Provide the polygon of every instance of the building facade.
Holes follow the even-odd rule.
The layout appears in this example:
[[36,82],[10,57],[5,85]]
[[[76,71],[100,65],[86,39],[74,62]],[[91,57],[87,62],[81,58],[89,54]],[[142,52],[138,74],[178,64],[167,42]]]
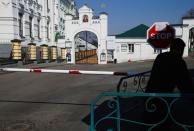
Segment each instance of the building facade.
[[[147,33],[147,29],[150,28],[144,25],[140,25],[128,31],[118,35],[114,36],[108,36],[107,40],[108,60],[108,61],[112,61],[115,60],[119,63],[125,62],[136,61],[142,60],[155,59],[157,55],[161,52],[164,52],[169,51],[169,48],[161,50],[155,49],[147,42],[147,37],[146,39]],[[188,17],[184,18],[183,16],[182,23],[180,24],[171,24],[171,25],[175,30],[175,37],[177,38],[181,38],[186,44],[186,48],[185,46],[183,57],[188,57],[189,51],[193,51],[194,49],[194,22],[194,17]]]
[[[74,0],[0,0],[0,12],[4,12],[0,14],[0,58],[6,58],[10,57],[10,53],[13,48],[12,40],[16,39],[21,41],[21,46],[25,47],[32,43],[36,46],[45,46],[36,53],[35,52],[29,53],[29,57],[32,54],[38,56],[42,55],[41,59],[49,60],[48,55],[49,50],[48,47],[58,48],[58,52],[56,49],[50,49],[53,55],[53,59],[61,55],[62,59],[68,59],[68,63],[73,63],[74,65],[77,61],[85,63],[89,61],[100,64],[105,64],[109,62],[116,62],[120,63],[123,62],[153,59],[159,54],[161,50],[154,49],[150,44],[148,44],[146,39],[148,27],[142,24],[122,34],[114,36],[108,36],[108,17],[107,13],[102,13],[98,16],[94,16],[92,9],[86,5],[84,5],[77,11]],[[188,56],[189,51],[194,50],[194,17],[183,17],[181,24],[172,24],[175,30],[176,36],[184,40],[186,47],[184,53],[184,57]],[[86,40],[81,32],[86,32],[86,39],[89,34],[93,34],[95,37],[93,42]],[[13,52],[16,52],[14,56],[18,56],[20,47],[18,45]],[[162,52],[168,51],[170,49],[164,49]],[[27,50],[31,50],[31,46],[30,48]]]
[[35,43],[37,47],[38,46],[45,44],[45,45],[52,46],[56,46],[56,36],[57,32],[59,32],[63,33],[65,28],[64,26],[60,28],[61,23],[60,19],[63,19],[62,23],[66,14],[69,14],[76,15],[76,9],[75,2],[72,0],[0,0],[0,12],[4,12],[0,14],[0,48],[2,53],[0,53],[0,57],[9,57],[10,53],[11,40],[15,39],[22,40],[21,44],[22,46],[26,46],[30,43]]
[[55,34],[58,34],[58,37],[61,38],[65,38],[65,33],[64,35],[65,29],[65,19],[66,15],[70,15],[69,14],[75,17],[77,16],[77,11],[76,6],[74,1],[70,0],[55,0],[55,6],[56,4],[54,11],[55,12],[54,17],[55,23],[54,21],[55,30]]

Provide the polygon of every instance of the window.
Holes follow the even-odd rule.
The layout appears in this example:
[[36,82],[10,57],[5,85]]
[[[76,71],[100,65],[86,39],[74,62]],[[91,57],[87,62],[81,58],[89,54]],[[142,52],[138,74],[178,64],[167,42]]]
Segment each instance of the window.
[[20,37],[23,37],[23,14],[19,13],[19,33]]
[[29,20],[29,33],[31,39],[32,37],[32,17],[30,15]]
[[154,49],[154,54],[158,54],[162,52],[162,50],[160,49]]
[[55,25],[55,31],[59,30],[58,29],[58,25]]
[[128,48],[130,53],[133,53],[134,51],[134,44],[128,44]]
[[49,22],[47,22],[47,37],[49,40]]
[[50,11],[49,6],[49,0],[47,0],[47,12],[49,12]]
[[71,9],[72,11],[74,7],[72,6],[74,5],[71,5]]
[[38,21],[38,39],[40,39],[40,20],[38,19],[37,23]]
[[127,44],[121,44],[121,52],[127,52]]

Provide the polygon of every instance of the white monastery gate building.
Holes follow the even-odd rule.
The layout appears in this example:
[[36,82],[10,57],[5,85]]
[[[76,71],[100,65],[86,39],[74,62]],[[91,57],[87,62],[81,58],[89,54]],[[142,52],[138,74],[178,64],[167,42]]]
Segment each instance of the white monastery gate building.
[[[76,63],[76,42],[75,38],[77,34],[84,31],[91,32],[96,35],[98,43],[95,53],[97,54],[97,63],[100,64],[106,64],[107,62],[107,47],[106,45],[108,33],[108,15],[105,13],[100,13],[100,15],[98,16],[94,16],[93,14],[93,10],[86,5],[83,5],[79,10],[79,17],[75,18],[71,15],[67,15],[65,21],[65,28],[66,26],[65,33],[65,39],[63,40],[59,40],[58,45],[58,47],[67,49],[67,53],[70,53],[70,61],[67,62],[70,63]],[[90,45],[89,42],[87,46]]]

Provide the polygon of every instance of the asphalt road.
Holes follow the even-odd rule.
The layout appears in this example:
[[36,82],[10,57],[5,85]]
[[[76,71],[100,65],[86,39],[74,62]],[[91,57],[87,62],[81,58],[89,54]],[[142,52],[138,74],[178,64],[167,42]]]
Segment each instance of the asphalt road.
[[[38,73],[10,72],[9,73],[1,72],[0,75],[0,131],[8,130],[9,131],[24,131],[25,127],[30,131],[84,131],[88,130],[88,125],[87,125],[81,121],[89,112],[89,104],[93,98],[100,93],[106,91],[116,91],[116,87],[120,78],[119,76],[93,75],[78,75],[60,74]],[[140,72],[150,70],[154,61],[140,61],[138,62],[126,63],[118,64],[96,65],[69,65],[60,63],[60,64],[55,63],[36,65],[32,65],[20,66],[20,68],[34,68],[36,67],[54,69],[62,69],[69,70],[67,69],[89,70],[112,71],[131,71]],[[194,58],[187,58],[186,60],[189,68],[193,74],[194,64]],[[49,102],[51,103],[32,103],[34,102],[41,102],[39,101]],[[20,103],[12,101],[24,101]],[[26,101],[31,102],[31,103],[24,103]]]

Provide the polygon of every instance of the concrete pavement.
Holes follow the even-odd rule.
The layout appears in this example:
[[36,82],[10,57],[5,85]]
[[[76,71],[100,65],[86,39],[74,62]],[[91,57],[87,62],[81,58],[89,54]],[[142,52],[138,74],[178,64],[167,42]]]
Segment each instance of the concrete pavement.
[[[81,121],[89,112],[89,107],[88,105],[95,96],[104,91],[116,91],[116,87],[120,77],[116,76],[94,75],[74,75],[62,74],[34,73],[11,72],[7,73],[0,73],[0,100],[28,101],[34,102],[35,101],[39,101],[52,102],[46,104],[38,103],[26,103],[4,102],[0,102],[0,131],[3,130],[21,131],[26,128],[30,131],[84,131],[88,130],[88,126]],[[72,65],[52,63],[48,64],[34,65],[25,65],[24,68],[41,68],[62,69],[69,70],[67,69],[89,70],[112,71],[136,71],[138,72],[150,70],[154,61],[148,61],[144,62],[140,62],[125,63],[119,64],[97,65]],[[189,58],[186,60],[189,68],[192,69],[194,68],[194,60]],[[53,102],[57,102],[62,104],[52,104]]]

